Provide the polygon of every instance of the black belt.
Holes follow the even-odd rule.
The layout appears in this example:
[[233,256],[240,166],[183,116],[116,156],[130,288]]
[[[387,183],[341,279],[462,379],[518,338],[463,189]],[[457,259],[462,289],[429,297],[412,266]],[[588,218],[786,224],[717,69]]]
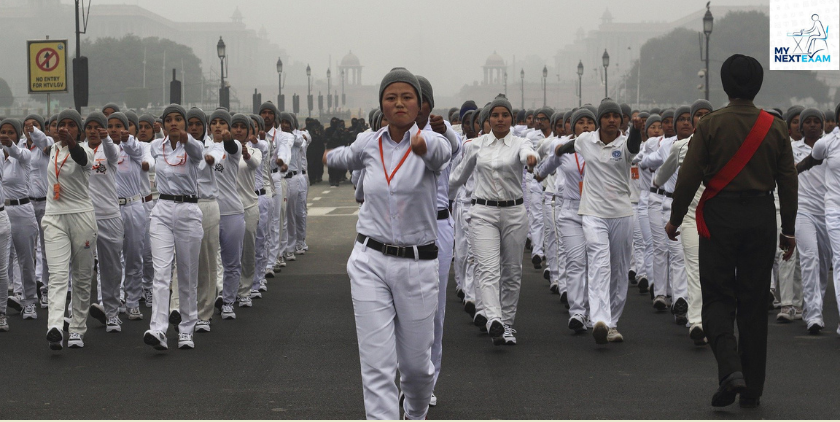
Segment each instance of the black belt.
[[673,192],[669,192],[665,191],[664,195],[669,198],[672,198],[673,196]]
[[744,198],[757,197],[772,196],[774,191],[766,191],[750,190],[745,191],[722,191],[717,194],[716,197],[725,198]]
[[8,201],[8,205],[22,205],[30,203],[30,199],[28,198],[22,198],[20,199],[10,199],[6,201]]
[[450,214],[448,209],[441,209],[443,210],[438,210],[437,215],[437,220],[444,220],[448,219]]
[[[362,234],[358,234],[356,241],[385,255],[413,259],[415,258],[414,251],[415,246],[397,246],[384,244]],[[438,253],[438,247],[433,243],[416,247],[418,254],[417,259],[424,260],[432,260],[437,259]]]
[[154,199],[152,194],[150,194],[144,197],[140,199],[143,203],[152,201]]
[[0,206],[0,211],[4,211],[5,210],[5,206]]
[[265,195],[266,191],[265,189],[260,189],[254,192],[259,196],[264,195]]
[[187,195],[176,195],[160,194],[159,199],[173,201],[177,203],[197,203],[199,199],[195,196]]
[[652,193],[656,193],[660,195],[664,195],[665,194],[665,190],[663,189],[659,189],[652,187],[650,189],[651,194]]
[[291,178],[299,174],[305,175],[306,173],[305,169],[304,171],[299,172],[295,171],[290,171],[286,174],[285,178]]
[[280,170],[279,166],[278,168],[275,168],[271,170],[271,173],[276,173],[280,171]]
[[41,202],[46,201],[46,197],[41,197],[37,198],[31,197],[29,199],[34,202]]
[[508,207],[518,205],[524,204],[524,199],[520,198],[515,200],[501,201],[491,201],[479,198],[471,200],[471,205],[482,205],[494,207]]

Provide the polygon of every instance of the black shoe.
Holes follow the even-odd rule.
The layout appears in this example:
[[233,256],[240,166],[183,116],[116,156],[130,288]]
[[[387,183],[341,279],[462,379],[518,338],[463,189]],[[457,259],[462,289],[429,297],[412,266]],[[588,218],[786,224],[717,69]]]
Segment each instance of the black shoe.
[[688,321],[686,316],[688,308],[688,304],[684,298],[680,298],[672,305],[671,310],[675,317],[675,321],[677,325],[685,325]]
[[568,323],[568,328],[572,330],[576,333],[581,333],[586,331],[586,329],[584,325],[581,321],[576,318],[571,318]]
[[655,297],[654,290],[654,283],[651,283],[649,287],[650,298],[652,301]]
[[631,285],[635,283],[636,276],[636,272],[632,270],[630,270],[628,274],[628,279]]
[[560,299],[561,301],[561,303],[563,303],[566,309],[570,309],[570,305],[568,301],[567,294],[567,292],[563,292]]
[[532,257],[532,262],[534,266],[535,269],[541,269],[541,265],[542,261],[541,257],[536,255]]
[[49,331],[46,337],[49,343],[49,348],[52,350],[62,350],[63,346],[62,344],[63,338],[63,333],[56,328],[52,327]]
[[504,327],[502,323],[498,320],[494,320],[489,328],[488,333],[493,340],[494,344],[496,344],[497,339],[500,339],[502,344],[505,342],[503,337],[504,331]]
[[742,408],[749,408],[747,409],[757,408],[760,404],[760,398],[753,398],[745,397],[741,396],[740,398],[739,396],[739,406]]
[[107,317],[102,306],[98,304],[94,304],[89,307],[89,316],[97,320],[104,325],[107,325]]
[[723,407],[728,406],[734,403],[736,396],[746,390],[746,385],[742,372],[734,372],[721,381],[718,391],[713,395],[712,402],[712,407]]
[[179,325],[182,320],[182,317],[179,311],[180,310],[172,310],[169,316],[169,324],[172,325]]
[[7,299],[7,307],[10,308],[14,309],[19,312],[22,312],[23,307],[19,296],[11,295],[9,295]]
[[470,301],[467,301],[464,306],[464,308],[465,312],[469,314],[471,318],[475,319],[476,312],[476,308],[474,303]]
[[810,334],[815,335],[819,334],[820,332],[824,327],[818,323],[815,322],[808,325],[807,329]]
[[221,312],[222,307],[224,303],[223,304],[223,299],[221,295],[218,295],[216,299],[214,305],[215,308]]
[[480,327],[484,328],[485,331],[486,329],[487,320],[485,316],[481,314],[475,314],[474,318],[473,319],[474,325]]
[[459,299],[463,300],[465,297],[465,292],[461,289],[456,289],[456,295]]
[[640,294],[643,294],[648,292],[649,284],[648,280],[645,278],[641,278],[638,283],[638,286]]
[[553,294],[559,294],[559,286],[557,285],[551,285],[550,288],[550,292]]
[[531,251],[532,250],[532,246],[531,241],[529,238],[526,238],[526,242],[525,247],[528,251]]
[[547,268],[543,271],[543,278],[550,281],[550,270],[551,269]]

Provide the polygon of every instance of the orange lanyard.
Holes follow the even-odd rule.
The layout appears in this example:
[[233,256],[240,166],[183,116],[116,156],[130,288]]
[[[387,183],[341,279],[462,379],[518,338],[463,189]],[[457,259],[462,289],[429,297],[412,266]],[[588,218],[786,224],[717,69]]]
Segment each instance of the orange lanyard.
[[56,182],[58,182],[58,179],[61,169],[67,160],[70,154],[69,155],[69,150],[68,148],[68,153],[63,160],[60,166],[58,164],[58,156],[60,151],[60,147],[56,149],[55,162],[55,168]]
[[579,192],[582,196],[583,183],[583,179],[586,162],[584,162],[583,166],[580,165],[577,152],[576,154],[575,152],[575,158],[578,171],[581,177],[581,179],[579,182]]
[[380,157],[382,161],[383,166],[383,170],[385,174],[386,180],[389,186],[391,181],[394,177],[397,172],[401,167],[406,160],[409,155],[411,151],[411,147],[410,146],[390,176],[388,174],[387,169],[385,165],[384,158],[384,154],[382,144],[382,139],[380,135],[379,140],[379,145]]
[[[165,150],[168,141],[168,137],[169,136],[165,137],[162,143],[162,152],[164,160],[168,165],[173,166],[180,166],[185,164],[186,162],[186,153],[182,156],[180,157],[180,161],[176,164],[169,163],[166,157]],[[176,158],[178,158],[177,155]],[[173,151],[174,153],[174,148]]]

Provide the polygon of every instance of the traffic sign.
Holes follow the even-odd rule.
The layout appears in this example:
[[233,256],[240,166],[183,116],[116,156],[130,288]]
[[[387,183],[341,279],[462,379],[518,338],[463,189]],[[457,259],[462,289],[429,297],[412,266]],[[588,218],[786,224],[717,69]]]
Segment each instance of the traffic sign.
[[29,85],[29,93],[42,93],[67,92],[67,40],[28,40],[27,44]]

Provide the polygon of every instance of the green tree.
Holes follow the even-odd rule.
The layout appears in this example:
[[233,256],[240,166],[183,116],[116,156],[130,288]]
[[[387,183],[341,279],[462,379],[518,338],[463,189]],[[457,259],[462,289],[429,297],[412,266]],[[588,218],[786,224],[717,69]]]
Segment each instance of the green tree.
[[[787,108],[798,100],[809,98],[821,103],[829,102],[828,87],[817,79],[815,72],[797,71],[769,71],[769,17],[761,12],[731,12],[716,22],[710,41],[710,99],[714,105],[718,106],[729,101],[720,81],[720,67],[725,59],[734,54],[739,53],[756,58],[764,68],[764,78],[762,88],[755,100],[757,105]],[[704,91],[696,89],[698,85],[706,80],[698,78],[698,72],[706,66],[700,59],[697,33],[680,27],[663,36],[649,40],[641,48],[641,72],[640,89],[642,102],[677,103],[689,103],[704,95]],[[636,80],[639,69],[639,63],[635,63],[628,80]],[[628,96],[633,99],[636,94],[635,86],[628,84]]]
[[0,107],[11,107],[14,101],[14,97],[12,92],[7,82],[2,78],[0,78]]

